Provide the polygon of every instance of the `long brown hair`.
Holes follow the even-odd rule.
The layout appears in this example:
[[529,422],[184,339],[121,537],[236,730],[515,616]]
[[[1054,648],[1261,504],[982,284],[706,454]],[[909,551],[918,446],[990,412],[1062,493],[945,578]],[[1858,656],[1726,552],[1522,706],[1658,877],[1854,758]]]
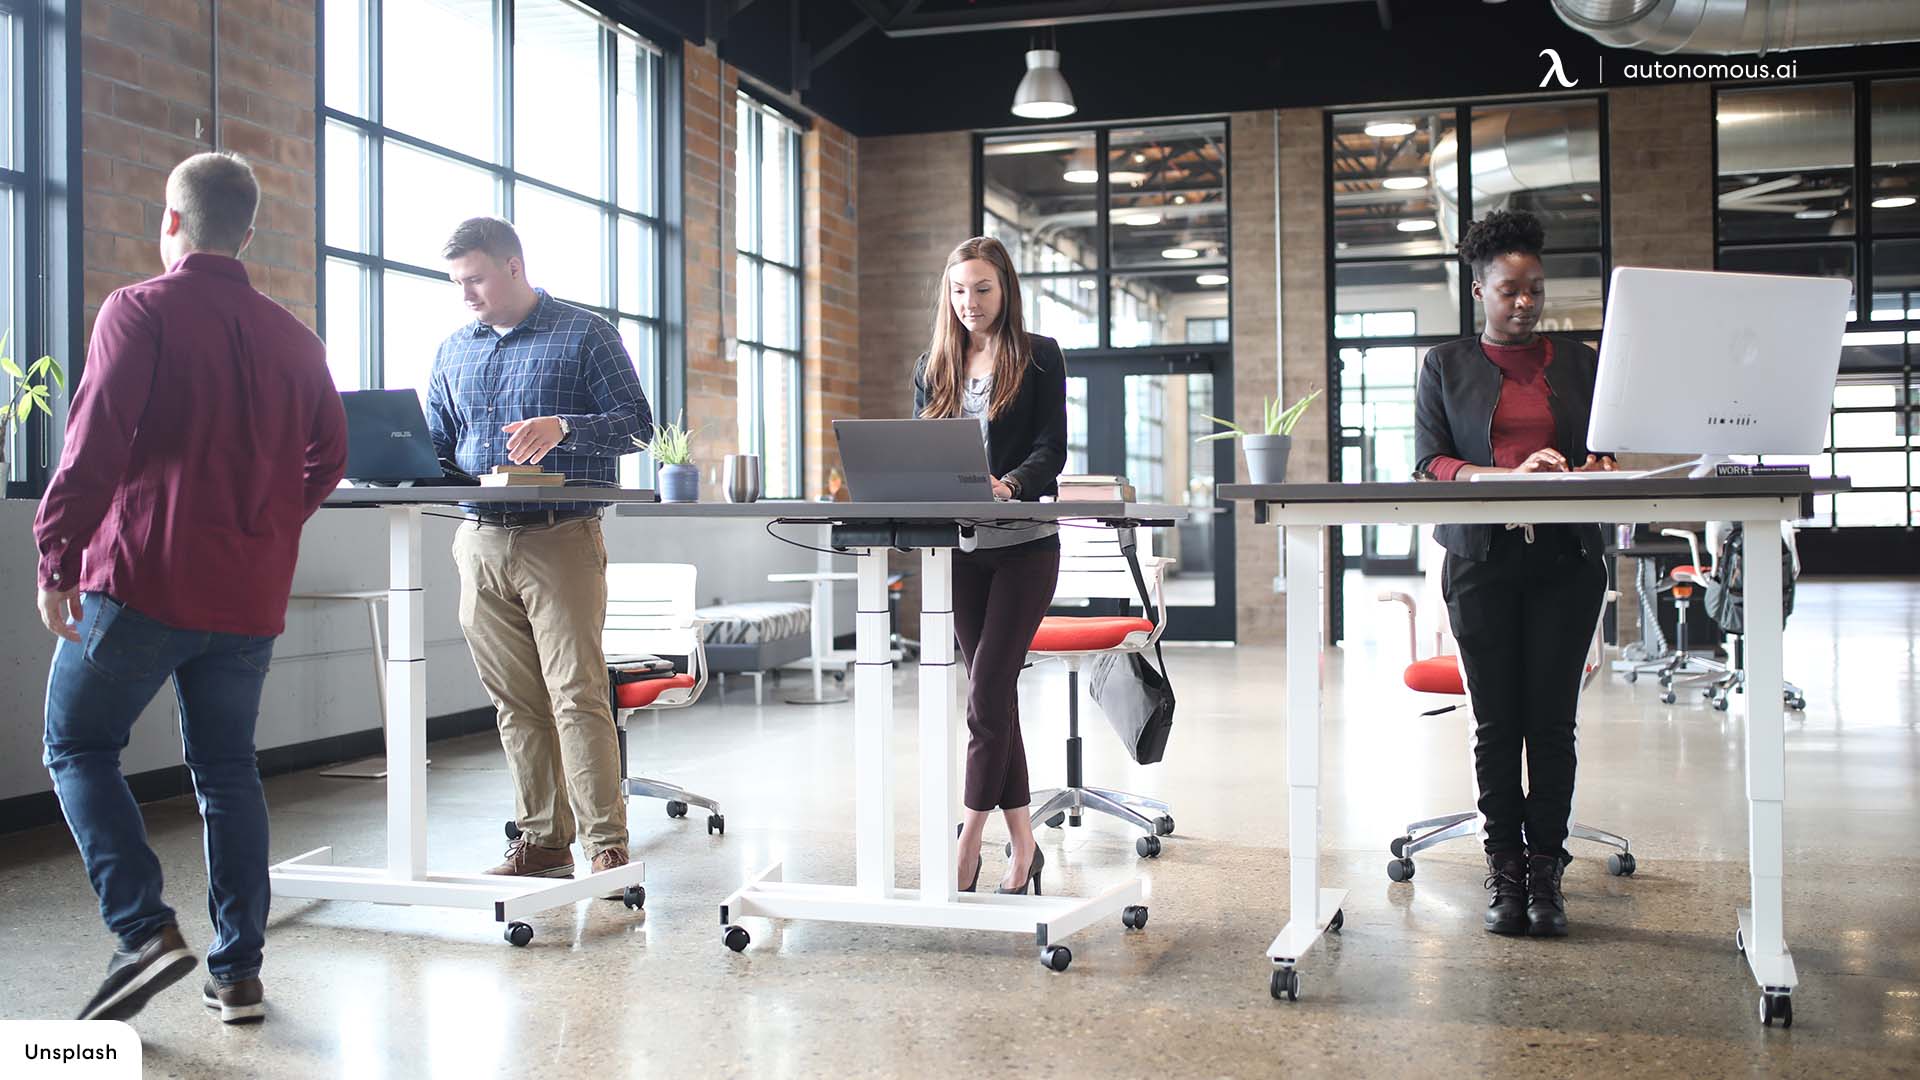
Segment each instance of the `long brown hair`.
[[950,274],[955,266],[974,259],[984,260],[996,269],[1002,294],[1002,312],[993,332],[996,343],[992,391],[988,408],[988,418],[998,418],[1010,408],[1020,389],[1032,353],[1025,329],[1019,281],[1008,252],[998,240],[988,237],[973,237],[959,244],[948,256],[936,296],[932,332],[924,375],[928,401],[921,415],[925,418],[960,417],[964,371],[969,334],[952,308]]

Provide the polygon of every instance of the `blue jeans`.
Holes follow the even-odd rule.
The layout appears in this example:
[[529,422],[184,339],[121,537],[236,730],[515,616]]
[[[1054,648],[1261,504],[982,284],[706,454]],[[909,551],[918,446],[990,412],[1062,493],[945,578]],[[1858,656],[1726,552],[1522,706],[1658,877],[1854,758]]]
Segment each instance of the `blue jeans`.
[[254,749],[255,725],[275,638],[177,629],[147,617],[101,593],[84,594],[79,644],[60,639],[53,657],[46,699],[45,757],[63,812],[79,847],[104,920],[124,948],[135,948],[177,916],[162,900],[162,867],[147,841],[142,814],[119,767],[133,725],[169,676],[175,684],[185,755],[206,827],[204,842],[209,878],[209,910],[216,941],[207,956],[208,972],[223,984],[258,975],[269,907],[267,810]]

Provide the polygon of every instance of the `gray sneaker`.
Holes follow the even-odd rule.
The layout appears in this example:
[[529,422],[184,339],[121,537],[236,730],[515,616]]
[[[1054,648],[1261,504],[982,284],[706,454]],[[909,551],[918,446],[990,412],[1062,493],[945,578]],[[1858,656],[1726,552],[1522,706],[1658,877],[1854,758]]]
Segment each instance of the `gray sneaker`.
[[107,976],[77,1018],[81,1020],[126,1020],[136,1015],[153,996],[191,971],[197,962],[175,925],[167,925],[157,931],[134,950],[117,949],[110,960]]
[[220,984],[209,978],[203,986],[203,1003],[209,1008],[218,1010],[222,1022],[230,1024],[241,1023],[258,1023],[264,1019],[265,1011],[262,981],[256,977],[229,984]]

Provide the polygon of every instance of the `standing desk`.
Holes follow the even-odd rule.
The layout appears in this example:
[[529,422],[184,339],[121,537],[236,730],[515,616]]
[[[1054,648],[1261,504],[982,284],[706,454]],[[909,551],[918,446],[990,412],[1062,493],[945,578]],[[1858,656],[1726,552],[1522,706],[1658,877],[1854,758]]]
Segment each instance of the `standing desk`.
[[1557,523],[1721,520],[1744,521],[1749,542],[1763,545],[1747,551],[1745,594],[1748,660],[1746,765],[1752,906],[1737,910],[1735,940],[1763,994],[1758,1007],[1762,1023],[1791,1022],[1791,995],[1798,979],[1783,933],[1784,715],[1782,705],[1782,589],[1778,523],[1812,516],[1811,495],[1848,488],[1848,481],[1775,476],[1689,479],[1620,479],[1486,483],[1232,484],[1219,487],[1219,499],[1252,502],[1257,523],[1284,526],[1287,653],[1287,731],[1289,808],[1289,919],[1269,947],[1271,995],[1296,1000],[1301,984],[1296,964],[1325,932],[1341,929],[1345,889],[1321,887],[1320,848],[1322,584],[1326,530],[1332,525]]

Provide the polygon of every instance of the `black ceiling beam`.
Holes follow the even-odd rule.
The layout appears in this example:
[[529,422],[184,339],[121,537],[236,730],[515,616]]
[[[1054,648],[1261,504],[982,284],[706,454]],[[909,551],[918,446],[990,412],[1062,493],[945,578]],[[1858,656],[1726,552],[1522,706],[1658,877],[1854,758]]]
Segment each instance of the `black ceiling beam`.
[[1377,11],[1382,30],[1391,31],[1393,27],[1393,22],[1390,4],[1390,0],[1376,0]]
[[855,25],[813,54],[810,63],[810,70],[817,70],[870,31],[877,28],[878,24],[870,18],[862,17]]
[[880,0],[850,0],[853,6],[870,21],[885,30],[894,22],[896,15]]
[[[882,30],[890,37],[898,38],[992,31],[1046,28],[1082,23],[1125,21],[1187,15],[1217,15],[1271,9],[1365,2],[1361,0],[1239,0],[1235,2],[1199,2],[1171,4],[1149,0],[1076,0],[1069,2],[1020,4],[912,17],[904,13],[882,22]],[[879,6],[876,0],[851,0],[864,11]]]

